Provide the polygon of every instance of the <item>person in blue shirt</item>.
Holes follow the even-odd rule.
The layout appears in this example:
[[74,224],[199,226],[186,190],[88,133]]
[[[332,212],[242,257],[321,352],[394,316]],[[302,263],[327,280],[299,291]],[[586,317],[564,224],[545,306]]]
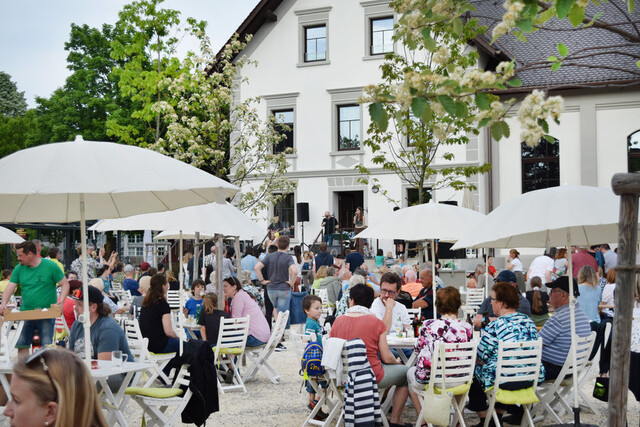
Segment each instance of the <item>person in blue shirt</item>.
[[354,250],[352,251],[348,251],[347,255],[345,259],[345,264],[353,274],[355,270],[361,266],[364,262],[364,258],[360,252]]
[[132,264],[127,264],[124,268],[125,278],[122,284],[124,291],[129,290],[132,296],[139,296],[141,295],[139,291],[139,285],[138,281],[134,279],[135,269]]
[[185,304],[184,312],[185,316],[194,315],[192,316],[197,317],[198,312],[198,308],[202,309],[204,290],[205,292],[205,285],[204,281],[200,279],[197,279],[192,282],[191,290],[193,296]]
[[256,274],[254,270],[255,267],[258,263],[258,258],[256,258],[255,253],[253,247],[249,246],[245,249],[245,254],[241,261],[241,270],[245,270],[251,272],[251,281],[255,286],[259,286],[259,282]]

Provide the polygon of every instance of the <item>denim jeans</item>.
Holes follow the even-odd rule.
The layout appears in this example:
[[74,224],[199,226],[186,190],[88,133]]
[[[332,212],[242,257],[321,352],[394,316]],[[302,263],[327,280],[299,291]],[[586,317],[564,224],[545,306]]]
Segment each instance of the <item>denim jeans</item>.
[[331,234],[324,234],[323,237],[323,242],[327,242],[328,246],[332,246],[333,244],[333,235]]
[[[291,294],[291,290],[274,290],[268,289],[269,298],[276,309],[277,309],[278,313],[282,312],[289,311],[290,306]],[[291,326],[288,318],[286,327],[287,329]]]
[[40,319],[38,320],[25,320],[21,334],[16,344],[16,348],[21,349],[30,348],[33,335],[36,329],[40,337],[42,347],[52,344],[53,339],[55,319]]
[[266,343],[259,340],[252,335],[248,335],[246,343],[246,347],[257,347],[263,345],[267,344]]

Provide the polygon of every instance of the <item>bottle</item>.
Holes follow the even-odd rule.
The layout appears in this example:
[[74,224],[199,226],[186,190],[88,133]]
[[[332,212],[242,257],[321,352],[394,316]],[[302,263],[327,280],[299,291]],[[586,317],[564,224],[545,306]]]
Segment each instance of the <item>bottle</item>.
[[401,316],[398,316],[397,320],[396,321],[396,335],[398,338],[402,338],[402,332],[403,328]]
[[412,325],[414,332],[414,337],[418,337],[419,336],[419,332],[421,325],[421,323],[419,319],[419,316],[416,314],[414,317]]
[[198,304],[196,307],[195,319],[196,323],[199,323],[200,316],[201,312],[202,304]]
[[471,316],[471,313],[467,313],[467,318],[466,320],[468,324],[472,325],[473,323]]
[[32,352],[34,352],[41,348],[41,339],[39,335],[34,335],[32,341]]

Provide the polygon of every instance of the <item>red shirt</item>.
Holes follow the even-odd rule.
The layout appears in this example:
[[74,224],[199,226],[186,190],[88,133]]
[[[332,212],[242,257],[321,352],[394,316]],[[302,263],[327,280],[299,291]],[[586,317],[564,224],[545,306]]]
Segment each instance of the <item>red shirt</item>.
[[590,254],[587,250],[582,249],[572,255],[572,261],[573,277],[577,278],[580,268],[586,265],[592,266],[597,273],[598,269],[598,265],[595,257]]
[[344,315],[337,317],[330,331],[330,336],[347,340],[358,338],[362,339],[366,347],[367,357],[378,382],[382,381],[384,374],[380,359],[378,357],[378,343],[381,335],[386,332],[386,325],[374,315],[354,316]]

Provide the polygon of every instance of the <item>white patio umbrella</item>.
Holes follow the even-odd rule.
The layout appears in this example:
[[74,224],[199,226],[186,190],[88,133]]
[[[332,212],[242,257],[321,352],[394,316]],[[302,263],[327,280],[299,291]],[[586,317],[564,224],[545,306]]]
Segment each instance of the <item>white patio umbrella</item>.
[[[418,241],[431,240],[432,264],[432,276],[435,282],[435,240],[447,242],[455,242],[484,217],[484,215],[476,211],[453,205],[432,202],[430,203],[400,209],[391,213],[381,221],[374,223],[356,236],[360,238],[399,239],[410,241]],[[434,319],[437,313],[434,308]]]
[[0,243],[5,244],[17,244],[23,242],[24,240],[22,237],[10,230],[4,227],[0,227]]
[[[205,172],[177,160],[143,148],[107,142],[85,141],[79,136],[75,141],[47,144],[19,151],[0,159],[0,221],[16,223],[23,222],[69,222],[80,221],[83,268],[83,291],[85,295],[88,291],[86,256],[86,219],[113,218],[148,212],[161,211],[216,201],[220,202],[240,191],[237,187]],[[90,341],[90,327],[88,315],[84,315],[85,340]],[[85,347],[85,358],[90,361],[90,346]],[[89,313],[87,298],[84,302],[84,312]]]
[[[570,301],[570,317],[571,337],[575,337],[575,302],[573,284],[571,245],[585,245],[616,242],[618,238],[618,216],[620,200],[611,190],[597,187],[563,185],[526,193],[505,202],[476,224],[474,228],[454,245],[451,249],[489,247],[497,248],[567,246],[568,250],[568,269]],[[574,380],[574,411],[579,422],[578,383]],[[576,353],[574,347],[571,355],[574,368],[576,364]],[[577,378],[575,371],[572,377]]]

